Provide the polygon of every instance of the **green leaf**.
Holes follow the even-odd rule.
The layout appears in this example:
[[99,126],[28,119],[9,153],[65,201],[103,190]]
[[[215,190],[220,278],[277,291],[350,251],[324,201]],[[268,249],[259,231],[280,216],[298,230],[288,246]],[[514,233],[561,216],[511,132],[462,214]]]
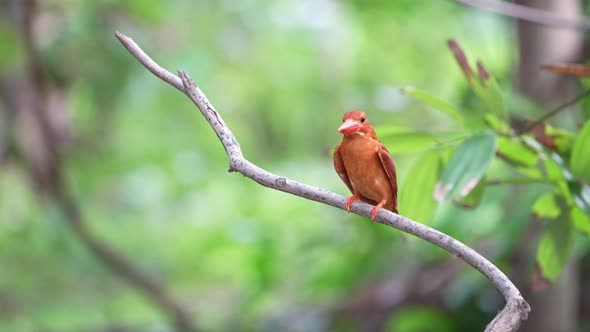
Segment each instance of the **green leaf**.
[[572,220],[573,220],[575,226],[578,230],[587,234],[588,235],[590,235],[590,217],[577,207],[573,207],[570,212]]
[[483,117],[484,122],[489,128],[494,130],[495,132],[503,134],[507,134],[510,133],[511,129],[509,124],[504,120],[498,117],[496,114],[492,113],[486,113]]
[[578,135],[575,141],[572,152],[570,164],[570,168],[574,176],[583,180],[590,183],[590,120],[588,120]]
[[455,199],[454,203],[461,207],[468,209],[475,208],[480,202],[482,198],[485,191],[486,186],[485,181],[485,177],[482,177],[474,189],[466,196],[459,198]]
[[422,91],[410,86],[402,87],[401,91],[426,104],[438,110],[442,111],[456,120],[459,125],[464,126],[464,119],[462,114],[454,107],[448,103],[439,98]]
[[553,152],[549,152],[549,154],[545,157],[543,165],[547,180],[555,182],[556,188],[556,192],[560,194],[566,201],[569,205],[572,201],[572,196],[570,193],[571,189],[568,188],[568,181],[566,181],[566,176],[571,177],[564,164],[563,160],[560,156]]
[[399,210],[407,217],[418,221],[424,224],[430,224],[437,204],[433,197],[434,190],[440,168],[440,157],[438,151],[429,151],[415,160],[410,168],[412,170],[405,176],[400,188],[399,199]]
[[507,119],[507,114],[503,99],[502,92],[495,79],[491,76],[489,72],[481,62],[477,60],[477,76],[474,75],[474,72],[471,68],[464,52],[454,40],[449,40],[449,45],[459,65],[466,77],[473,91],[484,103],[490,111],[502,119]]
[[507,115],[503,100],[502,92],[499,86],[494,78],[490,76],[489,78],[484,81],[473,80],[471,85],[474,91],[479,98],[483,100],[483,101],[491,112],[495,114],[502,119],[505,119]]
[[584,212],[590,217],[590,186],[573,181],[567,181],[567,187],[571,196],[571,198],[568,202],[573,200],[576,206]]
[[532,213],[537,217],[543,219],[555,219],[561,214],[561,210],[555,201],[555,197],[553,193],[546,193],[537,199],[532,208]]
[[552,127],[548,124],[544,124],[544,128],[543,126],[545,136],[554,140],[554,144],[557,151],[562,155],[566,155],[570,153],[572,149],[576,136],[572,133],[562,129]]
[[489,79],[483,82],[483,83],[486,88],[487,96],[488,100],[487,103],[490,108],[494,110],[494,112],[500,116],[500,117],[505,119],[507,114],[504,103],[503,96],[502,92],[495,78],[491,77]]
[[466,196],[476,186],[480,179],[488,169],[495,154],[497,137],[493,131],[487,130],[464,141],[457,149],[446,166],[438,183],[435,192],[436,199],[443,200],[456,196]]
[[588,216],[590,216],[590,186],[575,180],[571,178],[571,175],[565,166],[563,161],[560,156],[554,153],[550,153],[545,159],[543,164],[546,177],[546,179],[554,181],[556,185],[555,193],[558,193],[568,206],[575,205]]
[[559,276],[563,267],[567,261],[572,248],[575,232],[574,225],[568,213],[564,213],[562,217],[552,221],[547,225],[540,239],[537,254],[537,261],[541,270],[542,275],[551,281],[555,281]]
[[534,179],[544,179],[545,176],[541,170],[537,168],[523,167],[516,166],[515,169],[517,171],[521,174],[524,175],[529,178]]
[[548,179],[556,181],[565,180],[564,168],[565,168],[560,158],[553,158],[553,155],[550,155],[544,159],[543,167],[546,175]]
[[498,139],[498,153],[501,158],[511,164],[518,166],[523,166],[532,167],[536,166],[539,160],[539,156],[536,152],[529,148],[520,140],[516,138],[511,138],[500,136]]

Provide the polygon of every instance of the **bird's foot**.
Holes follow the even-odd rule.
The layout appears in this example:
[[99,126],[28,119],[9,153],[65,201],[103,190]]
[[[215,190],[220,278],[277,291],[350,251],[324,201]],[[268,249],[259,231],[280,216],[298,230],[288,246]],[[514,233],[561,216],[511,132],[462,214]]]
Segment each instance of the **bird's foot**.
[[376,218],[377,214],[379,210],[379,209],[383,207],[387,201],[388,200],[384,199],[378,203],[372,210],[371,222],[372,221],[373,223]]
[[362,195],[358,194],[354,194],[353,196],[349,197],[347,201],[345,206],[348,213],[350,212],[350,206],[352,202],[358,199]]

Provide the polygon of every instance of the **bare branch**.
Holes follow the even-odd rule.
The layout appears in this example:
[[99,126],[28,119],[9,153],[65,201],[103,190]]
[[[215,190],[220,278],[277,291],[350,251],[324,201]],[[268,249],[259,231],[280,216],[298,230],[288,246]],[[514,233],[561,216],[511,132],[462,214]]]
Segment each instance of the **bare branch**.
[[[266,187],[281,191],[339,208],[344,209],[347,198],[329,191],[311,186],[270,173],[245,159],[235,137],[229,128],[201,90],[183,70],[179,71],[179,78],[160,67],[144,53],[138,45],[130,38],[116,31],[116,36],[129,51],[136,58],[149,70],[157,76],[186,94],[202,113],[224,146],[229,158],[230,171],[236,171]],[[443,233],[424,225],[381,208],[375,221],[416,236],[446,250],[472,266],[488,278],[504,297],[507,303],[503,309],[487,327],[485,331],[516,331],[520,325],[521,321],[527,318],[530,307],[518,290],[505,274],[489,261],[468,246]],[[351,207],[351,212],[370,218],[372,206],[355,200]],[[182,84],[178,85],[179,79]]]
[[133,56],[138,60],[151,72],[156,76],[162,80],[168,83],[179,90],[184,91],[183,87],[182,82],[177,76],[169,72],[160,66],[141,50],[138,45],[134,43],[132,39],[118,32],[114,34]]
[[470,6],[479,8],[506,16],[521,20],[557,28],[565,28],[586,30],[590,30],[590,19],[583,17],[567,17],[559,16],[547,11],[498,0],[454,0],[457,2]]

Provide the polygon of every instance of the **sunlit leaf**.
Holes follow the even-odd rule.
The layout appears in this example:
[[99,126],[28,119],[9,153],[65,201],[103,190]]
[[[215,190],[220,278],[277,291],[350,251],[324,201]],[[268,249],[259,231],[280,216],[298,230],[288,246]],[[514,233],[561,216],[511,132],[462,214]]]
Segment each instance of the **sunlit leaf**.
[[578,230],[587,234],[590,235],[590,217],[577,207],[573,207],[571,210],[570,214],[575,226]]
[[440,180],[435,191],[435,198],[438,200],[444,200],[456,196],[465,196],[476,186],[480,179],[486,172],[495,154],[497,140],[494,132],[489,130],[473,136],[462,143],[457,149],[444,169]]
[[544,174],[543,173],[540,169],[536,168],[528,167],[522,167],[516,166],[515,169],[516,170],[521,174],[526,176],[527,178],[540,179],[544,178]]
[[553,127],[548,124],[544,124],[546,125],[541,126],[545,137],[553,140],[553,149],[563,155],[570,153],[572,148],[575,141],[576,136],[572,133],[565,130]]
[[570,164],[570,168],[574,176],[583,180],[590,183],[590,120],[585,123],[585,124],[575,141],[572,151],[572,154]]
[[565,163],[561,157],[555,153],[550,152],[543,162],[545,177],[554,182],[556,186],[555,192],[563,199],[568,206],[575,205],[589,216],[590,216],[590,186],[580,182],[572,178],[572,175],[565,165]]
[[506,118],[506,111],[500,87],[499,86],[493,77],[485,67],[482,62],[477,61],[478,76],[476,77],[473,72],[465,54],[465,53],[456,41],[452,39],[448,40],[448,45],[452,52],[456,60],[476,95],[484,102],[491,112],[497,115],[502,119]]
[[506,118],[506,111],[501,90],[499,86],[494,78],[490,76],[487,80],[479,82],[475,82],[472,86],[474,91],[484,102],[491,112],[497,115],[502,119]]
[[545,174],[549,179],[554,180],[565,180],[565,176],[563,168],[562,160],[558,159],[557,160],[549,156],[544,159],[543,167]]
[[532,212],[536,217],[544,219],[552,219],[556,218],[560,215],[561,211],[560,207],[557,204],[553,193],[546,193],[537,199],[532,208]]
[[511,129],[509,123],[502,119],[498,117],[498,115],[490,112],[485,114],[484,113],[483,120],[484,118],[484,123],[490,128],[494,130],[495,132],[503,134],[507,134],[509,133]]
[[537,153],[528,147],[521,141],[515,138],[511,138],[500,136],[498,139],[498,155],[503,159],[509,163],[514,165],[532,167],[536,166],[539,160],[539,157]]
[[551,281],[555,281],[559,276],[564,266],[568,259],[573,243],[575,233],[574,224],[567,212],[562,217],[549,222],[544,231],[539,242],[537,253],[537,261],[543,276]]
[[420,90],[414,89],[416,88],[409,86],[404,87],[400,90],[416,99],[421,101],[430,106],[438,110],[442,111],[453,118],[460,125],[464,125],[464,119],[462,114],[454,107],[448,103],[437,97]]
[[400,187],[399,200],[399,210],[402,211],[403,215],[425,224],[430,224],[434,212],[437,205],[437,203],[433,198],[434,189],[440,168],[440,157],[438,152],[434,151],[430,151],[417,158],[409,168],[410,172],[405,177]]
[[573,144],[574,140],[569,136],[559,136],[555,138],[556,151],[557,151],[562,154],[569,154],[571,151]]

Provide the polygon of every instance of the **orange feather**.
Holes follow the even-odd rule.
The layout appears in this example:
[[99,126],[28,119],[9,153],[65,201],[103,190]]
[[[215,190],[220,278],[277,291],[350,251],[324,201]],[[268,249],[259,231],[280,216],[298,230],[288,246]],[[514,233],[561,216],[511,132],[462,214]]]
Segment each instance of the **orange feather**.
[[376,206],[372,211],[371,221],[375,219],[379,209],[382,207],[398,214],[397,205],[397,182],[395,165],[386,147],[380,142],[365,113],[361,111],[351,111],[344,114],[343,123],[338,130],[344,135],[341,144],[336,147],[334,153],[334,166],[339,176],[353,194],[348,200],[346,206],[348,212],[352,202],[357,199]]

